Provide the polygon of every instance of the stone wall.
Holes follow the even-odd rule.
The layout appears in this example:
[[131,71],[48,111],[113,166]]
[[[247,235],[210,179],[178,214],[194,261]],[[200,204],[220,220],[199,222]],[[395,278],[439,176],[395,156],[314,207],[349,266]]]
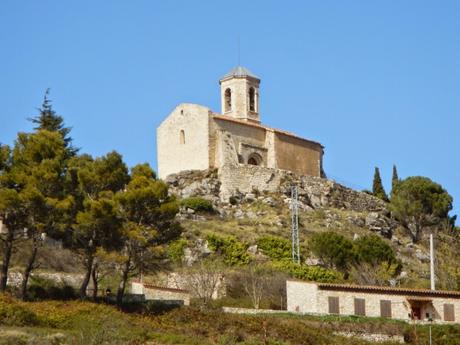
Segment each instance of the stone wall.
[[261,192],[279,192],[286,195],[290,195],[291,185],[297,185],[299,193],[299,201],[313,208],[329,207],[346,209],[361,212],[369,212],[374,211],[379,212],[387,210],[384,202],[366,193],[355,191],[330,180],[318,177],[308,176],[300,176],[288,171],[257,166],[245,165],[233,166],[235,165],[226,164],[219,169],[218,175],[221,183],[220,194],[221,200],[227,200],[233,195],[240,193],[246,194],[251,193],[255,190]]
[[[210,167],[209,157],[210,147],[209,131],[211,111],[207,108],[196,104],[179,104],[173,111],[161,124],[157,129],[157,136],[158,170],[160,178],[164,178],[170,174],[191,169],[204,170]],[[184,130],[184,142],[181,144],[180,132]]]
[[183,305],[190,305],[190,294],[187,290],[171,288],[163,287],[137,282],[132,282],[131,287],[131,293],[137,295],[144,295],[146,300],[152,300],[175,301],[183,301]]
[[227,286],[225,277],[222,273],[205,272],[187,273],[172,273],[167,276],[167,286],[170,288],[189,290],[192,297],[198,298],[201,296],[211,296],[212,299],[219,299],[226,296],[227,292]]
[[320,177],[322,166],[321,168],[323,150],[320,144],[300,139],[277,131],[275,137],[276,165],[279,169],[288,170],[301,175],[306,175]]

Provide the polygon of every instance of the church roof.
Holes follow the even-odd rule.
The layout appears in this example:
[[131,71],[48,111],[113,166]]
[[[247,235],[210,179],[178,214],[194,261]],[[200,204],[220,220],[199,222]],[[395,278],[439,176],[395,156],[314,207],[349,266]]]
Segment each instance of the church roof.
[[273,128],[257,123],[245,121],[228,116],[215,113],[213,113],[213,118],[216,119],[230,122],[239,123],[239,124],[254,127],[263,129],[273,131],[276,133],[284,135],[320,146],[321,148],[325,148],[324,147],[321,143],[308,139],[299,136],[293,133],[286,131]]
[[231,70],[220,79],[222,80],[235,77],[249,77],[260,80],[261,79],[246,68],[241,66],[237,66]]

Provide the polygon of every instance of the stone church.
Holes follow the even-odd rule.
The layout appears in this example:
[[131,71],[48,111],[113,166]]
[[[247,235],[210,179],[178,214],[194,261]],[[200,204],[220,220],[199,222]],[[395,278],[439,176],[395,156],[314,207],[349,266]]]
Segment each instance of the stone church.
[[323,146],[319,143],[282,130],[272,128],[262,124],[259,111],[260,93],[260,79],[246,68],[240,66],[233,69],[220,79],[221,99],[221,113],[216,113],[202,105],[185,103],[178,105],[166,118],[157,129],[157,152],[159,177],[164,179],[169,175],[188,170],[199,170],[216,169],[221,170],[224,166],[233,167],[257,166],[263,168],[289,171],[299,175],[321,177],[323,173],[322,164]]

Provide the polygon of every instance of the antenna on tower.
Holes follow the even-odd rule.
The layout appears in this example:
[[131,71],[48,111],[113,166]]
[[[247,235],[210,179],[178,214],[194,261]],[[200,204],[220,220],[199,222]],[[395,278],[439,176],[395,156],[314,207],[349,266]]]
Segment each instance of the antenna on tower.
[[292,248],[292,258],[294,263],[300,263],[300,254],[299,233],[299,229],[298,224],[299,226],[298,215],[298,189],[297,185],[291,185],[291,220],[292,228],[291,226]]
[[238,65],[236,66],[240,66],[240,35],[238,35],[237,38],[237,51]]

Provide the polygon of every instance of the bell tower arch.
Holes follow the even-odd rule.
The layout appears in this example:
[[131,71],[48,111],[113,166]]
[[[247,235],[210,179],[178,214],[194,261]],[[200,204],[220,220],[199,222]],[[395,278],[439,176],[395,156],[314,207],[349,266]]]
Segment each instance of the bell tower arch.
[[260,123],[259,106],[259,93],[260,79],[247,69],[241,66],[239,66],[234,68],[220,79],[221,95],[221,102],[222,114],[227,116],[246,121]]

